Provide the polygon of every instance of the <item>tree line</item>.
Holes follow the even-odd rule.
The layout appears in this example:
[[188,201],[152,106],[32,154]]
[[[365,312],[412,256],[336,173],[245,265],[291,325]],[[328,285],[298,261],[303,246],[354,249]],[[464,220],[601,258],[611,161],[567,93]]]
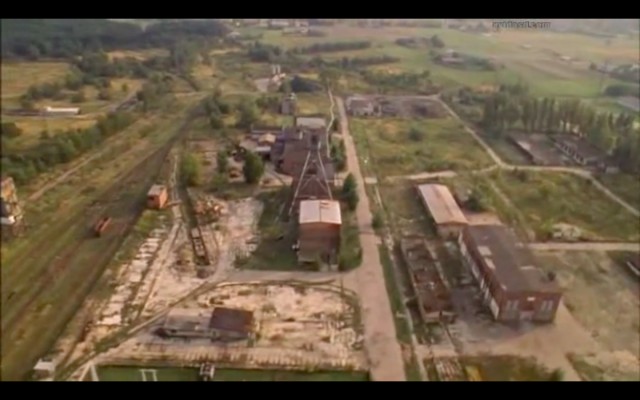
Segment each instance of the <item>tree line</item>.
[[491,136],[499,136],[510,129],[519,128],[527,132],[537,132],[553,134],[560,133],[571,133],[583,135],[591,144],[610,154],[624,171],[640,171],[640,130],[634,127],[635,115],[621,113],[616,115],[610,112],[599,112],[589,105],[577,99],[537,98],[529,95],[527,85],[502,85],[499,91],[485,99],[481,124]]
[[86,129],[69,129],[50,137],[45,131],[41,136],[41,141],[35,146],[25,151],[4,151],[8,143],[5,139],[5,128],[3,124],[1,167],[3,172],[13,177],[17,185],[21,185],[27,183],[39,174],[48,170],[56,165],[68,162],[89,150],[97,147],[110,137],[123,130],[133,123],[134,117],[128,112],[115,112],[99,118],[95,125]]
[[316,43],[312,45],[304,47],[297,47],[288,51],[292,54],[313,54],[325,52],[335,52],[355,50],[362,50],[371,47],[371,42],[367,41],[354,41],[350,42],[334,42]]
[[45,57],[50,58],[67,58],[87,52],[94,52],[102,50],[168,47],[181,40],[208,40],[213,37],[221,37],[228,33],[228,28],[222,23],[216,20],[194,21],[165,21],[149,26],[145,30],[134,24],[111,21],[106,19],[1,19],[0,24],[1,31],[2,59],[24,58],[34,60]]

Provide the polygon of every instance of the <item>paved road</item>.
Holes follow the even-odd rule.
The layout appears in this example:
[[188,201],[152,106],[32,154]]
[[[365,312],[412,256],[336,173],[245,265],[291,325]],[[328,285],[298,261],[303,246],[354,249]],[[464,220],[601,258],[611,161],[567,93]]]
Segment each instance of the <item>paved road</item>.
[[564,172],[573,174],[589,180],[608,197],[612,200],[616,202],[636,217],[640,216],[640,211],[622,199],[603,185],[588,171],[580,168],[562,167],[530,166],[516,166],[505,163],[482,138],[461,119],[447,104],[438,97],[436,98],[454,118],[464,125],[464,129],[475,138],[477,142],[481,145],[500,168],[511,170],[516,169],[538,171],[547,171]]
[[542,242],[536,242],[528,245],[532,250],[553,251],[621,251],[640,252],[640,243],[624,242],[578,242],[572,243]]
[[379,241],[371,227],[372,217],[363,177],[361,173],[354,142],[349,132],[346,113],[342,99],[337,98],[341,132],[345,143],[348,169],[352,172],[356,179],[358,186],[358,194],[360,198],[356,211],[359,227],[363,257],[361,266],[354,272],[357,279],[357,289],[362,307],[362,314],[364,323],[365,343],[371,366],[371,376],[374,381],[405,381],[404,365],[400,346],[397,341],[392,311],[386,289],[383,268],[380,262],[378,247]]

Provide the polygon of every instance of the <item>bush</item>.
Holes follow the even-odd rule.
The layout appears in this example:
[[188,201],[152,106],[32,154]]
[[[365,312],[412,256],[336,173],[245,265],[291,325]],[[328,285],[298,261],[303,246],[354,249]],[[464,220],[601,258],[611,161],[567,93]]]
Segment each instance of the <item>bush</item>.
[[80,91],[76,93],[70,98],[71,102],[75,104],[84,102],[86,101],[86,97],[83,91]]
[[2,137],[13,138],[20,136],[23,132],[15,123],[11,122],[3,122],[0,127],[0,134]]
[[194,154],[189,153],[184,156],[182,163],[182,177],[187,186],[198,186],[202,183],[202,179],[201,166],[199,161]]
[[259,182],[264,172],[264,164],[258,155],[249,151],[245,156],[245,162],[243,168],[243,172],[246,182],[250,184],[254,184]]
[[375,229],[379,229],[383,227],[384,225],[384,220],[380,212],[378,211],[376,211],[373,216],[372,223],[372,227]]
[[417,129],[414,128],[410,130],[408,134],[408,138],[413,141],[418,142],[422,140],[424,136],[423,132]]

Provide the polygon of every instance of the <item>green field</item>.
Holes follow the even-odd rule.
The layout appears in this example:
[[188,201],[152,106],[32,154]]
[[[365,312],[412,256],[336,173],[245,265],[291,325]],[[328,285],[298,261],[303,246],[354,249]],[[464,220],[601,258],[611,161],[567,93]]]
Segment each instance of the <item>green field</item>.
[[[459,123],[450,118],[434,119],[404,119],[396,118],[374,119],[365,119],[351,118],[350,123],[350,128],[355,140],[361,159],[366,155],[373,171],[378,177],[396,176],[444,170],[471,170],[491,166],[491,159],[470,135],[464,131]],[[413,129],[421,132],[421,137],[417,140],[409,137],[409,132]]]
[[[307,372],[272,370],[230,369],[216,369],[213,381],[332,381],[369,381],[368,374],[364,372],[331,371],[323,372]],[[156,381],[200,381],[198,368],[168,368],[113,366],[101,366],[98,371],[99,381],[143,381],[142,369],[156,370]],[[153,379],[150,373],[145,373],[149,381]]]
[[[636,241],[640,239],[640,231],[636,219],[626,210],[600,192],[590,181],[569,174],[559,173],[533,173],[529,171],[525,173],[509,172],[492,174],[492,180],[501,191],[505,193],[524,218],[526,224],[536,232],[538,238],[542,238],[552,224],[565,223],[577,226],[582,230],[585,237],[598,240],[609,240]],[[501,217],[507,211],[496,209]]]
[[2,83],[0,90],[3,107],[14,107],[18,106],[19,97],[25,93],[31,85],[35,84],[50,83],[62,80],[70,70],[70,65],[63,62],[2,62],[0,65],[0,80]]
[[640,209],[640,177],[627,174],[621,173],[619,174],[605,174],[597,178],[607,187],[607,188],[619,196],[624,200],[637,209]]

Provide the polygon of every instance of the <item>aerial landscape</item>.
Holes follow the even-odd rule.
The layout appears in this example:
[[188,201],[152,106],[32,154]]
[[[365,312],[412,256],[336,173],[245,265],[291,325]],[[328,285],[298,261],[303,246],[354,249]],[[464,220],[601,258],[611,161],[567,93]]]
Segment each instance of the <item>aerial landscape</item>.
[[529,20],[443,19],[5,19],[1,20],[1,156],[0,381],[640,381],[640,19],[574,19]]

